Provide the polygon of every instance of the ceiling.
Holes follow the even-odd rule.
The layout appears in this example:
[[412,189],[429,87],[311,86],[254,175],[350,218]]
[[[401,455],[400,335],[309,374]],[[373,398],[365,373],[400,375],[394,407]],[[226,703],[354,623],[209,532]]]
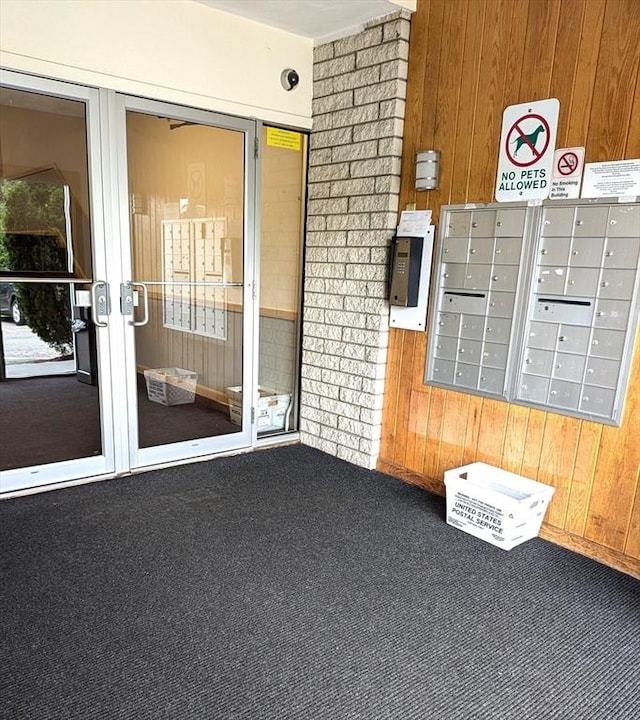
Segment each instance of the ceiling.
[[360,31],[365,23],[398,11],[404,8],[415,12],[416,0],[196,0],[215,9],[240,16],[311,39],[317,44]]

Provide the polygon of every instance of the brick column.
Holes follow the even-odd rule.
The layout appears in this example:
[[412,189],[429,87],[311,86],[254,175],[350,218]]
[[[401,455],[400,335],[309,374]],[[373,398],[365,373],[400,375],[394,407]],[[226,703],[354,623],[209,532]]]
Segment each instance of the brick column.
[[410,14],[403,11],[369,24],[361,33],[314,48],[313,130],[310,143],[308,220],[307,224],[303,335],[301,414],[301,441],[363,467],[374,468],[379,450],[388,335],[388,304],[386,298],[386,280],[389,246],[397,221],[403,124],[405,104]]

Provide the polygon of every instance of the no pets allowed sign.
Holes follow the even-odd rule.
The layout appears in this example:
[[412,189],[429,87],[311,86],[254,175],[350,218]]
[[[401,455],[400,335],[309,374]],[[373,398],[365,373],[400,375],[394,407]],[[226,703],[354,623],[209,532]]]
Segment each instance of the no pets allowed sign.
[[500,149],[496,187],[496,200],[500,202],[539,199],[548,197],[552,172],[559,110],[559,101],[553,98],[545,100],[509,106],[504,110],[500,145]]

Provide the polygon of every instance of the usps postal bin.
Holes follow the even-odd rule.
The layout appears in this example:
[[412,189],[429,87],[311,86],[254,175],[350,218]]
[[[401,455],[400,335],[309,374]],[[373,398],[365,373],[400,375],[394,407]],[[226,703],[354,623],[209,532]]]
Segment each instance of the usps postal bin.
[[[256,423],[259,432],[272,431],[288,429],[288,421],[291,398],[291,394],[279,394],[274,390],[260,386],[258,402],[256,410]],[[242,389],[240,385],[226,388],[231,422],[241,426],[242,419],[241,417]]]
[[496,546],[508,550],[538,535],[545,514],[554,492],[555,488],[484,463],[477,462],[445,472],[447,523]]
[[198,373],[183,369],[174,367],[172,368],[150,369],[144,371],[148,397],[151,401],[168,406],[181,404],[194,403]]

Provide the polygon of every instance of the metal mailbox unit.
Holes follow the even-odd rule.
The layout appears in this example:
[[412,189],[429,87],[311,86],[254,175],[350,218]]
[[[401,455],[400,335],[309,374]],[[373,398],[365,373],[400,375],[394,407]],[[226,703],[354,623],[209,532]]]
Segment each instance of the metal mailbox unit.
[[640,204],[590,200],[546,202],[541,209],[538,231],[533,239],[533,270],[514,396],[518,401],[606,423],[619,424],[632,357],[637,323],[640,246]]
[[443,207],[434,282],[425,383],[507,400],[609,424],[620,422],[637,326],[640,247],[640,204],[601,200],[548,201],[541,206],[510,204]]
[[500,398],[507,398],[512,357],[509,351],[516,327],[513,321],[525,263],[523,238],[527,235],[529,219],[527,204],[443,206],[440,225],[440,240],[437,255],[431,321],[429,353],[424,382]]

